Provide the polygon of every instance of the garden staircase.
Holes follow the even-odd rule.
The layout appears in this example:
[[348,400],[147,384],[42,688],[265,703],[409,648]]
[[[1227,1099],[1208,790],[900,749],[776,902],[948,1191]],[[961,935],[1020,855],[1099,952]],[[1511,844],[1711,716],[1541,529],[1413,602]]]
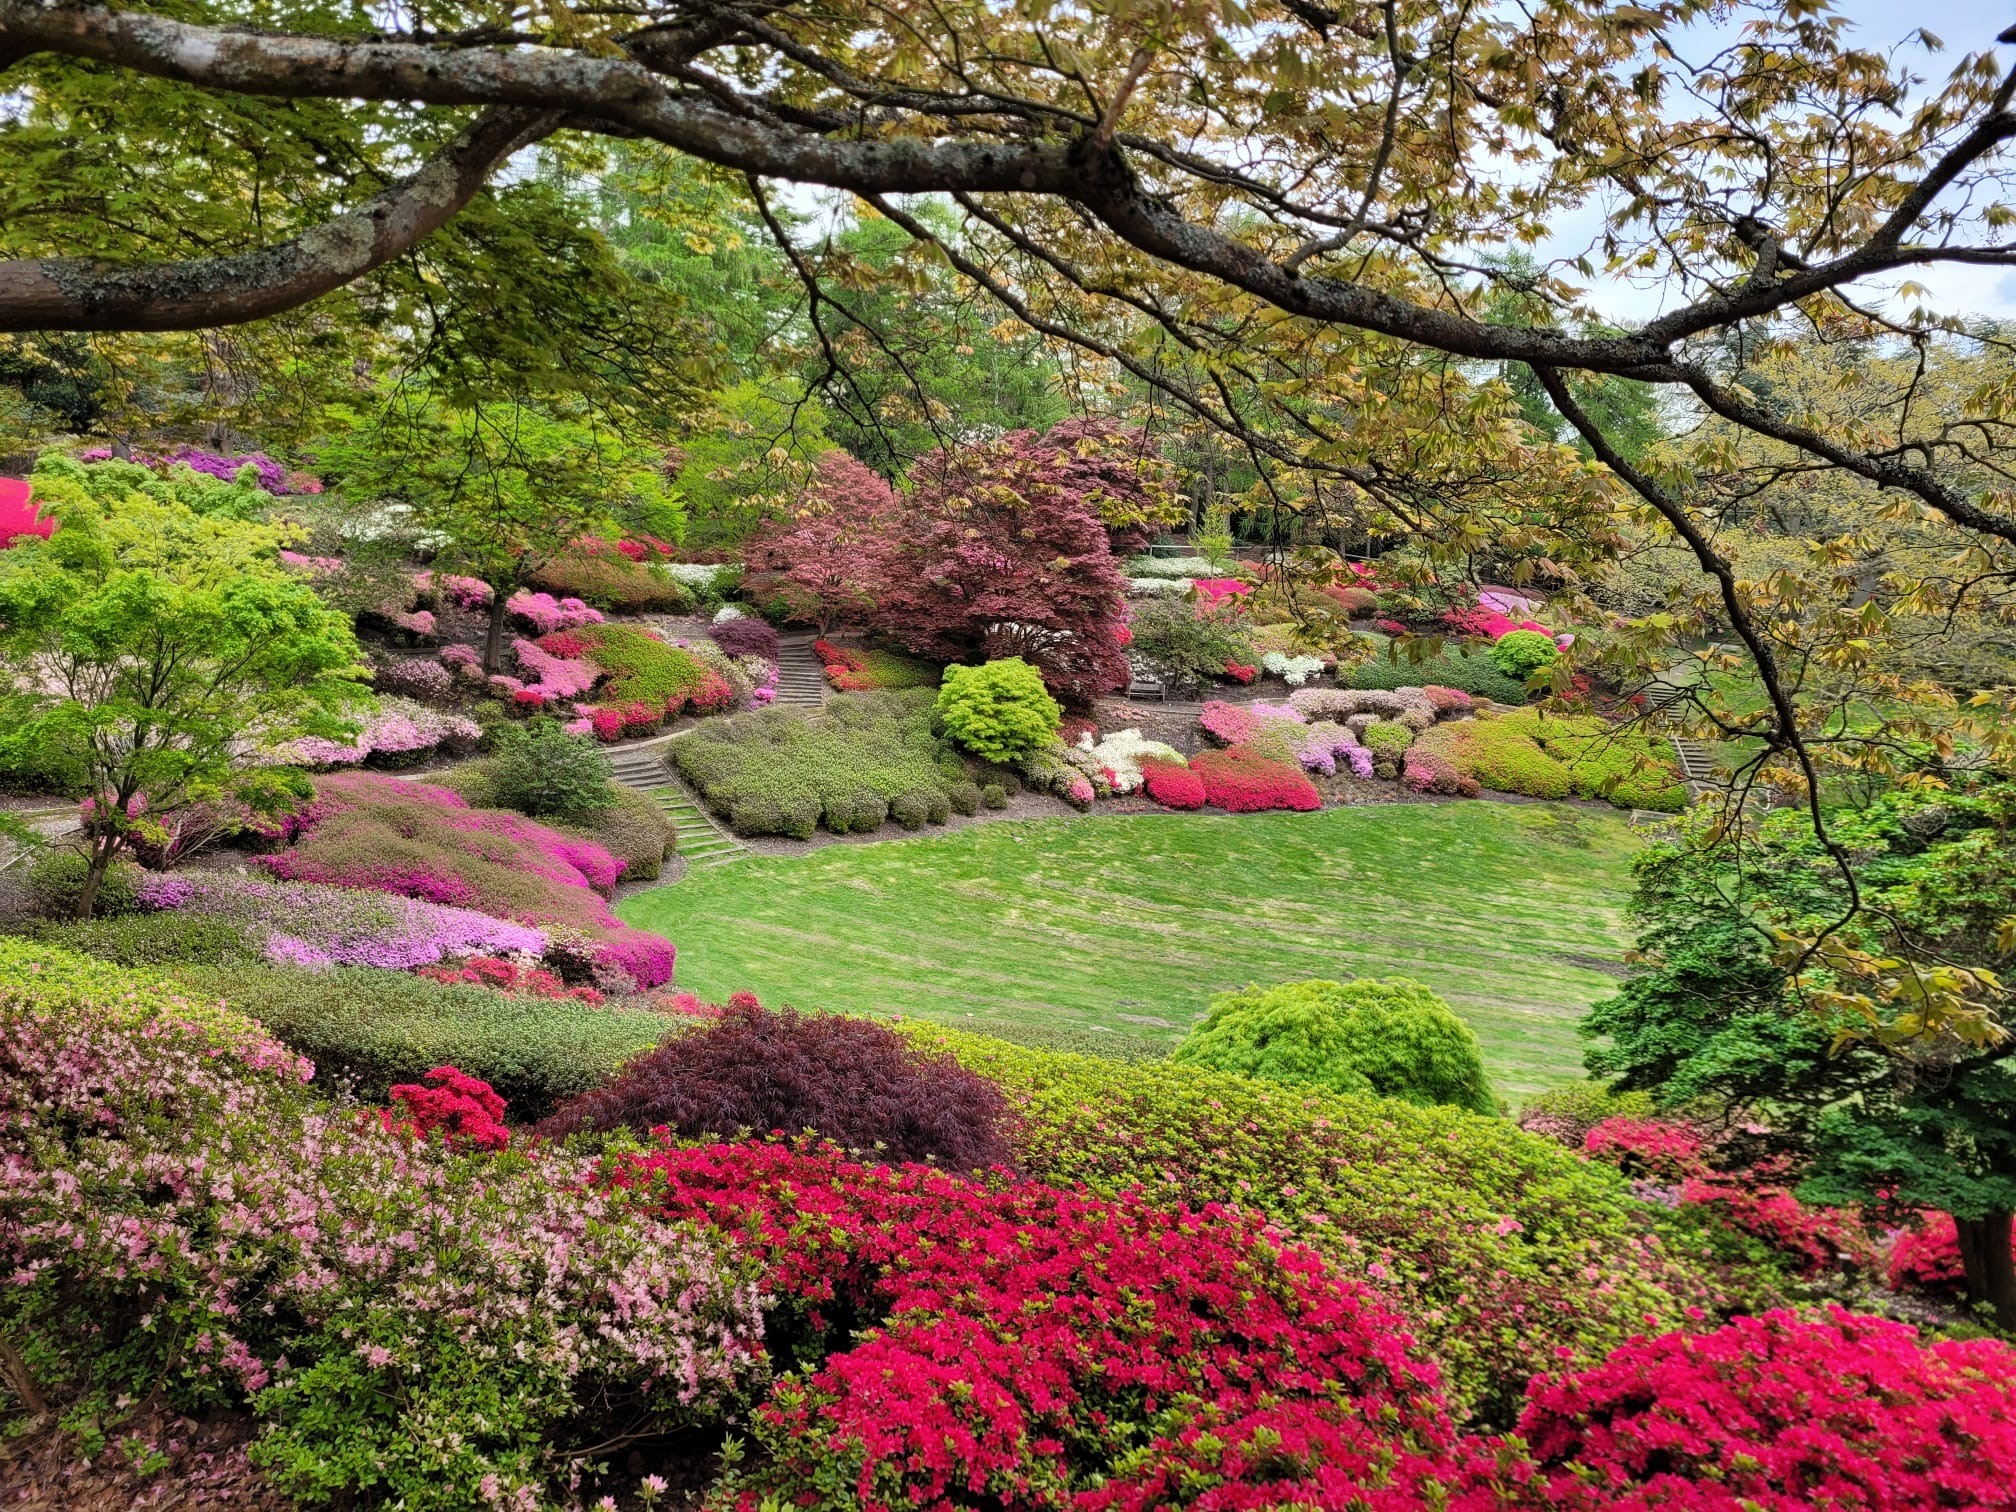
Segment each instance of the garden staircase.
[[823,705],[827,695],[828,683],[823,665],[811,649],[813,637],[806,633],[779,637],[779,670],[775,706],[813,708]]
[[752,854],[738,839],[720,827],[672,776],[666,757],[666,745],[676,736],[616,751],[611,758],[612,777],[620,784],[636,789],[657,802],[675,826],[678,854],[687,861],[689,869],[717,865],[738,860]]

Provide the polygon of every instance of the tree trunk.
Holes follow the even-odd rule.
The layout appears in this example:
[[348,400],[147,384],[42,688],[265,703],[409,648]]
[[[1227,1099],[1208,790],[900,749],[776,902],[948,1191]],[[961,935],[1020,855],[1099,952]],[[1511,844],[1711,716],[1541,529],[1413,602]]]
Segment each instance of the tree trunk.
[[92,918],[96,898],[115,853],[117,842],[116,835],[106,833],[94,838],[90,864],[77,904],[76,919],[86,922]]
[[2001,1212],[1988,1214],[1978,1219],[1955,1220],[1969,1301],[1991,1305],[1999,1328],[2016,1330],[2016,1259],[2011,1259],[2012,1225],[2016,1225],[2016,1214]]
[[496,674],[499,669],[502,635],[508,616],[508,593],[492,584],[493,594],[484,643],[482,666],[486,676]]

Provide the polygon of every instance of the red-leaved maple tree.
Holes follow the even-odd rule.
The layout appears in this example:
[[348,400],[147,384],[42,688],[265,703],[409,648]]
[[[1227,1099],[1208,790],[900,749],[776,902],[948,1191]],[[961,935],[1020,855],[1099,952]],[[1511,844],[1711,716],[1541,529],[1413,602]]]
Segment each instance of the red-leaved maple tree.
[[843,621],[869,619],[886,572],[884,561],[890,536],[895,529],[896,497],[886,481],[845,451],[835,449],[819,456],[800,511],[752,536],[745,550],[745,567],[757,591],[778,593],[790,606],[793,618],[814,622],[822,636]]

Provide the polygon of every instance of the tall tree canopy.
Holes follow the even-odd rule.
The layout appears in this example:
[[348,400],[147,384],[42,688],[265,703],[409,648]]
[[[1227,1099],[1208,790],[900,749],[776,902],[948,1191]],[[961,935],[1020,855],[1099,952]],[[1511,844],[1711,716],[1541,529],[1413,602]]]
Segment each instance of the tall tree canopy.
[[[1425,0],[1053,5],[1046,0],[799,4],[792,0],[649,0],[627,7],[498,9],[451,3],[390,11],[318,0],[192,0],[171,16],[76,0],[0,0],[0,56],[21,109],[0,140],[7,175],[0,331],[182,331],[271,318],[362,280],[403,310],[426,310],[432,287],[410,259],[522,187],[491,175],[530,142],[573,153],[600,137],[654,144],[736,175],[800,281],[843,314],[904,259],[825,258],[776,209],[785,183],[845,190],[1056,350],[1097,362],[1109,383],[1235,443],[1261,500],[1415,544],[1430,567],[1575,589],[1637,538],[1676,541],[1709,591],[1639,621],[1611,644],[1620,666],[1645,672],[1697,632],[1741,642],[1761,700],[1742,728],[1764,752],[1756,774],[1807,796],[1821,834],[1821,757],[1884,766],[1894,743],[1803,718],[1798,667],[1853,638],[1880,647],[1893,605],[1825,575],[1749,577],[1719,539],[1728,496],[1697,482],[1729,449],[1645,446],[1634,414],[1593,402],[1628,381],[1785,455],[1762,463],[1843,480],[1850,521],[1914,512],[1960,571],[1925,581],[1910,607],[1929,614],[2016,579],[2016,376],[2005,369],[1940,412],[1912,381],[1876,384],[1858,404],[1771,403],[1747,382],[1764,350],[1869,345],[1922,355],[1938,316],[1893,317],[1883,289],[1928,268],[2016,264],[2009,186],[2016,74],[1979,36],[1941,79],[1918,74],[1935,41],[1894,51],[1811,0],[1454,7]],[[1661,284],[1663,313],[1633,328],[1608,318],[1589,289],[1602,273]],[[1980,713],[1955,712],[1944,735],[2009,756],[2008,698],[1986,688]],[[1547,245],[1571,223],[1596,226],[1584,252],[1528,267],[1474,250]],[[561,352],[576,303],[548,300]],[[1526,419],[1560,419],[1558,446]],[[1525,409],[1502,376],[1524,368]]]

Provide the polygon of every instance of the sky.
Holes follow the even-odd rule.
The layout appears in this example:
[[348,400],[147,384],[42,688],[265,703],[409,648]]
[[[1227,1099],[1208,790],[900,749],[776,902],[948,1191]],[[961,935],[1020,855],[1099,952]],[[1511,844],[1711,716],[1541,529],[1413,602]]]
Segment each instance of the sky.
[[[1963,55],[1995,47],[1995,37],[2016,21],[2016,0],[1835,0],[1833,10],[1856,24],[1856,40],[1864,46],[1892,47],[1921,27],[1939,38],[1945,47],[1935,54],[1916,46],[1907,53],[1913,71],[1931,83],[1941,83]],[[1987,316],[2016,320],[2016,270],[1949,266],[1915,271],[1910,278],[1930,291],[1924,303],[1938,313]],[[1658,287],[1639,287],[1617,280],[1602,280],[1590,285],[1590,300],[1611,320],[1635,325],[1651,318],[1676,301],[1672,292]],[[1580,220],[1557,225],[1555,240],[1538,249],[1540,256],[1574,255],[1586,249],[1601,221],[1593,210]],[[2006,66],[2016,63],[2016,46],[1996,47]],[[1869,296],[1886,285],[1861,285]],[[1904,306],[1889,300],[1891,310],[1900,314]],[[1903,281],[1901,276],[1887,281],[1888,289]]]

